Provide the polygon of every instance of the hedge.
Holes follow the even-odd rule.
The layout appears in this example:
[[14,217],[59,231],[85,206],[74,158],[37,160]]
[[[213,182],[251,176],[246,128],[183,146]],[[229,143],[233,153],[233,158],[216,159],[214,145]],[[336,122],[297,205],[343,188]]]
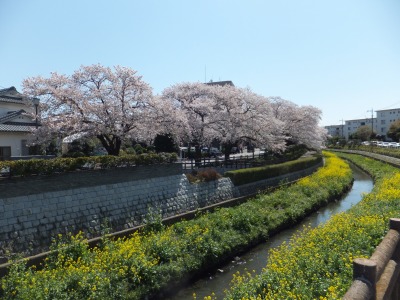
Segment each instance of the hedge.
[[229,177],[235,185],[241,185],[257,181],[275,177],[297,171],[303,170],[313,166],[317,164],[322,161],[322,156],[312,156],[296,160],[274,165],[269,165],[260,167],[237,170],[225,172],[224,176]]
[[149,154],[130,155],[118,156],[96,156],[88,157],[70,158],[40,159],[9,161],[0,161],[0,171],[7,172],[12,176],[46,175],[72,171],[80,169],[103,169],[121,167],[127,167],[141,165],[146,165],[167,163],[171,163],[177,161],[177,157],[176,153],[161,153],[157,154],[151,153]]

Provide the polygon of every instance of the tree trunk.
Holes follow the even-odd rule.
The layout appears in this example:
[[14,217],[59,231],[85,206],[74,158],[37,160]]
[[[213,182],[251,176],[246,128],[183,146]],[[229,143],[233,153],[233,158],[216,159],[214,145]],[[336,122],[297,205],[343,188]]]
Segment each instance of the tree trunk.
[[224,144],[224,152],[225,160],[229,160],[230,158],[231,151],[233,144],[231,142],[227,142],[225,143]]
[[200,145],[196,144],[195,147],[195,160],[196,166],[200,166],[201,164],[201,159],[202,157]]
[[101,142],[103,146],[106,150],[108,154],[109,155],[118,156],[120,151],[121,143],[122,142],[120,137],[116,136],[112,136],[111,139],[109,136],[102,134],[101,135],[97,135],[97,137]]

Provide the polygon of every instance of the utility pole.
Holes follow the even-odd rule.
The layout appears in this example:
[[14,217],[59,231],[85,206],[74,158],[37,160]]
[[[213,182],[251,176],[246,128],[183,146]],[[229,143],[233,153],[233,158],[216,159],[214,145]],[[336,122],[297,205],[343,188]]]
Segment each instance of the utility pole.
[[372,107],[372,109],[367,111],[367,112],[371,112],[371,137],[372,137],[374,129],[373,124],[373,111],[374,113],[373,109]]
[[344,137],[344,132],[343,134],[344,124],[344,120],[342,119],[338,121],[341,121],[342,125],[341,126],[341,135],[343,139]]

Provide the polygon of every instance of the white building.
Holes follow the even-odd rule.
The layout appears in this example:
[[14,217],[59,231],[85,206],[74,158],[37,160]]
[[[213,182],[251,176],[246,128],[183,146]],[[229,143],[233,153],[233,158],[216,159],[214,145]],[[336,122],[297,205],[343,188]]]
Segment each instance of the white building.
[[[30,137],[30,130],[33,126],[37,126],[37,123],[24,113],[31,112],[37,113],[39,101],[38,99],[28,99],[17,91],[14,86],[6,89],[0,89],[0,160],[7,160],[12,157],[29,155],[28,151],[27,142]],[[30,101],[34,105],[29,105]]]
[[328,131],[328,135],[332,137],[344,137],[344,129],[343,131],[344,125],[330,125],[328,126],[323,127]]
[[377,132],[377,119],[375,118],[366,118],[364,119],[345,120],[345,124],[343,129],[344,135],[344,137],[348,140],[350,135],[356,132],[359,127],[367,125],[372,127],[374,132]]
[[395,121],[400,119],[400,108],[396,108],[394,109],[378,110],[376,111],[377,117],[377,123],[378,127],[376,131],[378,135],[384,136],[386,137],[391,124]]

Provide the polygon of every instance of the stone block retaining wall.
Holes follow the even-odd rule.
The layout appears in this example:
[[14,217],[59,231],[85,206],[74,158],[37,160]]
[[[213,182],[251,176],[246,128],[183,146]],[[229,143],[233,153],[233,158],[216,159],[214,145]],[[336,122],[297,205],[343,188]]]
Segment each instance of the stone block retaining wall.
[[281,178],[275,178],[243,186],[235,187],[229,178],[225,178],[215,181],[197,184],[191,184],[183,174],[179,164],[139,167],[127,169],[121,169],[78,172],[48,177],[41,177],[14,179],[1,179],[0,184],[0,257],[8,247],[14,251],[34,254],[46,249],[55,235],[61,233],[84,231],[89,238],[100,235],[102,227],[106,223],[115,231],[134,227],[143,223],[151,208],[156,213],[161,212],[163,218],[169,217],[201,208],[230,199],[254,193],[269,186],[279,184],[283,179],[291,181],[311,173],[319,166],[303,171],[290,174]]

